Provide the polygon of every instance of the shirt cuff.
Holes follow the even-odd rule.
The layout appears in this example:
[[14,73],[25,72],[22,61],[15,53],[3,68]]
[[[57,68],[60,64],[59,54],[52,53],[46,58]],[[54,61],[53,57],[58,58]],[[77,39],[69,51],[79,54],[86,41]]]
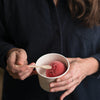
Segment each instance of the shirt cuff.
[[99,67],[98,71],[94,74],[92,75],[94,76],[98,79],[100,79],[100,54],[97,54],[92,56],[93,57],[99,62]]

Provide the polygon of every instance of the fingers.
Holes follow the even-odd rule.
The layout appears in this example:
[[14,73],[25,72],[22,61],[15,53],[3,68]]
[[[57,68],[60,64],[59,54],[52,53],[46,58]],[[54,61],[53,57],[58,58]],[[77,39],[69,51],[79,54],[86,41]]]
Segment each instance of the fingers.
[[21,49],[17,49],[19,48],[12,50],[12,49],[8,52],[10,52],[7,60],[7,69],[9,72],[10,73],[17,73],[17,72],[25,70],[26,67],[22,68],[24,67],[18,68],[16,67],[16,63],[17,61],[19,65],[20,64],[26,65],[27,63],[27,55],[25,51],[26,50]]
[[6,67],[7,71],[13,74],[14,74],[18,73],[23,72],[28,69],[28,66],[26,65],[20,67],[16,67],[16,65],[12,65],[14,66],[10,66],[13,68],[9,68],[8,66]]
[[30,76],[33,70],[34,69],[29,69],[25,71],[24,72],[19,74],[19,79],[22,80],[23,80]]
[[70,63],[70,68],[67,74],[62,77],[57,79],[56,82],[52,82],[50,85],[50,92],[55,92],[68,90],[63,94],[61,95],[60,100],[63,100],[65,96],[66,96],[73,92],[74,90],[81,82],[86,76],[84,73],[85,73],[83,69],[85,69],[83,67],[84,63],[83,59],[79,58],[68,58],[68,59]]
[[[18,67],[14,66],[15,68],[14,69],[15,71],[14,72],[10,70],[9,70],[8,66],[7,69],[9,73],[14,79],[18,79],[23,80],[30,76],[31,76],[31,74],[33,70],[32,66],[30,69],[29,65],[22,65],[24,66],[20,66]],[[31,65],[35,64],[33,63],[29,64]]]
[[65,92],[61,95],[60,100],[62,100],[67,96],[73,92],[77,86],[77,84],[75,85],[69,89],[67,90],[65,91],[67,92]]
[[61,81],[66,80],[72,77],[73,76],[69,73],[67,73],[67,75],[62,76],[62,77],[57,79],[56,81],[58,82]]
[[[30,76],[31,74],[32,72],[33,74],[33,68],[30,68],[29,65],[27,65],[28,64],[27,59],[27,55],[25,51],[26,50],[20,49],[13,49],[15,50],[11,50],[8,57],[7,62],[7,67],[6,68],[9,73],[14,79],[18,79],[23,80]],[[30,65],[34,65],[36,63],[31,63]]]
[[14,74],[10,72],[9,74],[15,79],[18,79],[23,80],[30,76],[31,72],[32,74],[33,69],[28,69],[23,72],[17,73]]
[[16,54],[16,64],[20,65],[24,65],[27,60],[27,56],[26,52],[22,49],[19,49]]
[[[26,65],[26,69],[19,73],[18,74],[20,80],[23,80],[30,76],[31,76],[31,74],[33,70],[32,66],[30,69],[29,65],[35,65],[35,63],[30,63],[32,64]],[[24,69],[24,66],[23,67]]]
[[12,52],[12,54],[8,57],[7,62],[7,64],[11,67],[12,65],[12,68],[15,64],[16,58],[16,52]]
[[17,49],[17,51],[10,52],[9,56],[7,60],[7,64],[10,69],[11,67],[11,71],[13,69],[16,64],[21,65],[26,65],[27,63],[27,55],[25,51],[26,50],[21,49]]
[[[71,82],[67,84],[67,81],[64,81],[53,84],[54,87],[51,88],[50,92],[55,92],[67,90],[74,86],[74,85],[78,84],[78,81],[77,80],[71,81],[73,80],[68,80]],[[52,85],[51,83],[50,85]]]
[[67,85],[71,83],[73,81],[72,78],[69,78],[67,81],[65,80],[58,82],[52,82],[50,85],[51,88],[56,87],[58,87],[63,86],[67,84]]

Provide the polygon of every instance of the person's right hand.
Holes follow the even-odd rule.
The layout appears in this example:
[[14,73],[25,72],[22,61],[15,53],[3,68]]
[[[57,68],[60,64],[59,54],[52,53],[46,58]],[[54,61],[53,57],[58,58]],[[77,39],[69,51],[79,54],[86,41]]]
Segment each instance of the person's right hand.
[[[27,54],[25,50],[24,49],[14,48],[15,49],[11,49],[8,53],[7,63],[7,67],[6,68],[8,72],[14,79],[18,79],[23,80],[30,76],[32,74],[33,70],[33,68],[31,68],[27,65],[28,63],[27,58]],[[31,65],[34,65],[36,63],[31,63]],[[19,67],[15,66],[17,65],[21,66]]]

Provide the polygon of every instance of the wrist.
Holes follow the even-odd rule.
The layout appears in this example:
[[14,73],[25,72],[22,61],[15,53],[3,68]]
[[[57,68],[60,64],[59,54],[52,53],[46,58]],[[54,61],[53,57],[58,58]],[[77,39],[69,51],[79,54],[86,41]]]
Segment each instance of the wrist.
[[90,58],[86,58],[84,59],[87,64],[86,67],[87,65],[87,74],[88,76],[93,74],[97,72],[99,68],[99,64],[98,60],[92,57],[88,57]]

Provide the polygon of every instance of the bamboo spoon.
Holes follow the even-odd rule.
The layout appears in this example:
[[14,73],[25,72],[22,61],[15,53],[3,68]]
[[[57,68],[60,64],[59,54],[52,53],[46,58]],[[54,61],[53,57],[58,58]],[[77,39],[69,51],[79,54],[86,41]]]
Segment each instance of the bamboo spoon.
[[[53,67],[49,65],[47,65],[38,66],[36,65],[27,65],[30,67],[34,68],[38,68],[51,69]],[[21,67],[21,65],[16,65],[16,67]]]

